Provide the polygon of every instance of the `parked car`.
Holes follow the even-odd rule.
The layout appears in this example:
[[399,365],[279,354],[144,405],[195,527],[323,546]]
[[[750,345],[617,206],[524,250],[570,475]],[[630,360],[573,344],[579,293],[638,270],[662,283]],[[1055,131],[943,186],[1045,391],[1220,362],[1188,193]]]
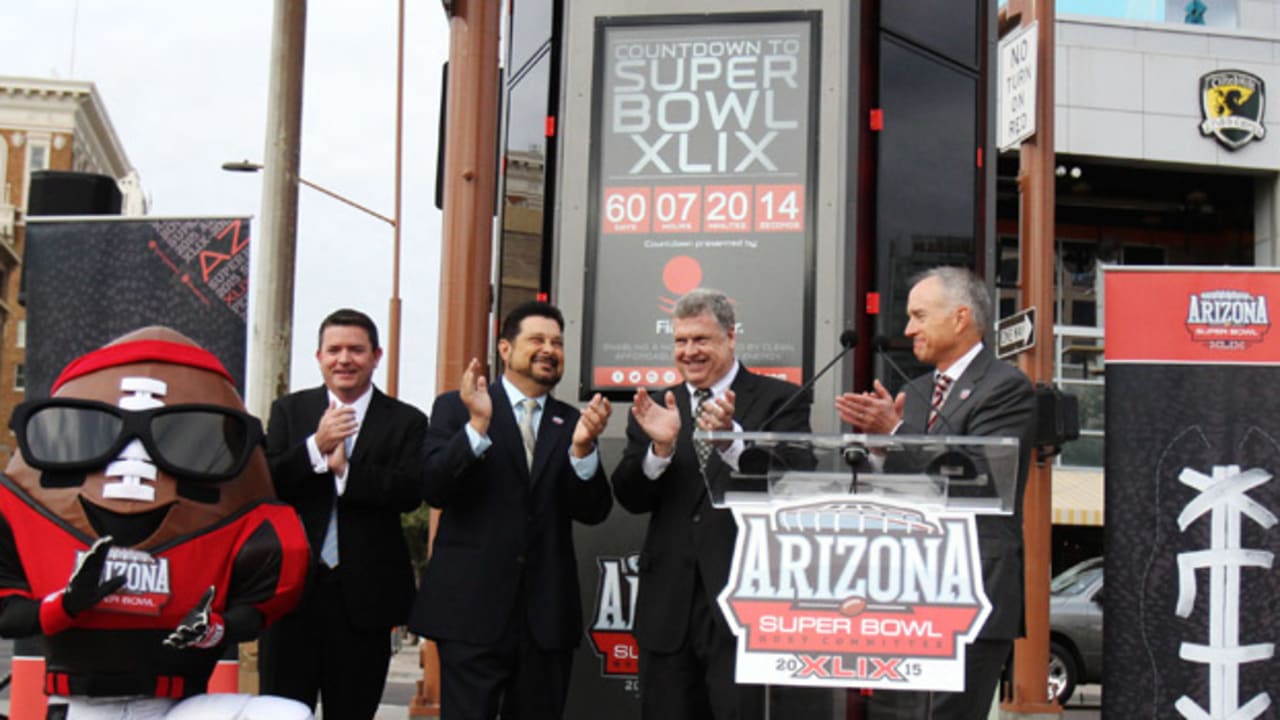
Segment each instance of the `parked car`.
[[1103,641],[1103,559],[1098,556],[1075,565],[1053,578],[1050,585],[1050,659],[1048,681],[1050,698],[1056,696],[1060,704],[1065,704],[1079,684],[1100,682],[1102,678]]

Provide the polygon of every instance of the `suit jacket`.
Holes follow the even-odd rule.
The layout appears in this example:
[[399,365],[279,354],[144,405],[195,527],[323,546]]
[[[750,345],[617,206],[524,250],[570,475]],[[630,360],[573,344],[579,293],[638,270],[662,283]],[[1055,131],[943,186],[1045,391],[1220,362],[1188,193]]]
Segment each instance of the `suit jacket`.
[[547,396],[539,423],[532,469],[526,462],[524,446],[510,400],[500,380],[488,385],[494,411],[487,434],[493,444],[477,459],[464,428],[470,416],[457,391],[441,394],[434,403],[427,443],[427,473],[422,494],[428,503],[442,510],[432,551],[408,625],[417,634],[439,640],[452,640],[483,646],[497,643],[512,613],[525,620],[536,643],[545,650],[575,648],[582,637],[582,613],[571,521],[597,525],[605,519],[613,505],[603,461],[590,480],[580,479],[569,460],[570,442],[580,414],[573,406]]
[[[352,451],[344,493],[337,500],[339,551],[338,574],[347,614],[355,626],[368,629],[386,628],[405,623],[414,591],[413,572],[400,521],[401,513],[412,511],[420,504],[419,492],[427,417],[412,406],[389,397],[375,388]],[[272,404],[267,441],[267,455],[277,495],[296,509],[304,523],[314,562],[318,561],[336,492],[332,473],[315,474],[305,443],[329,404],[327,389],[322,386],[283,396]]]
[[[641,467],[651,442],[633,417],[629,417],[626,450],[613,476],[614,492],[620,504],[633,513],[651,514],[639,562],[640,581],[634,629],[640,648],[663,653],[675,651],[685,637],[697,573],[710,606],[716,608],[716,597],[727,584],[738,529],[730,511],[712,507],[693,446],[690,396],[684,383],[672,387],[681,416],[681,427],[673,460],[660,477],[650,480]],[[798,399],[766,428],[759,427],[799,389],[795,385],[750,372],[742,365],[731,386],[736,395],[735,419],[745,431],[809,432],[810,396]],[[708,473],[727,473],[731,470],[714,451],[707,465]]]
[[[1015,367],[998,359],[985,345],[959,378],[955,380],[931,432],[935,434],[1017,437],[1021,440],[1014,514],[1008,516],[979,515],[977,525],[985,591],[994,608],[980,633],[980,638],[1007,639],[1022,635],[1024,582],[1023,563],[1022,504],[1034,435],[1035,404],[1033,387],[1027,377]],[[911,381],[906,393],[901,433],[925,434],[935,374],[927,373]]]

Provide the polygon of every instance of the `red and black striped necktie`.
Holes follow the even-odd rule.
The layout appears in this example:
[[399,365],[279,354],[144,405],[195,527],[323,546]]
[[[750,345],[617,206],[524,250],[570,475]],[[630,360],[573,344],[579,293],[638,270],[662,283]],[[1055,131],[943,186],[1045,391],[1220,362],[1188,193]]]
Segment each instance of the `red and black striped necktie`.
[[936,373],[935,382],[930,411],[927,423],[927,431],[931,431],[938,419],[944,401],[951,384],[953,382],[952,378],[943,373]]

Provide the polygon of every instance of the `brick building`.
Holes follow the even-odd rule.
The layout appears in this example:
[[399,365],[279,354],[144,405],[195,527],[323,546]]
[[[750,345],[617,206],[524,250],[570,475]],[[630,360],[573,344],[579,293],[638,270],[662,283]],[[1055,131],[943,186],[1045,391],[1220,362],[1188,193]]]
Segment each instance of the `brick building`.
[[14,447],[14,439],[6,424],[14,406],[24,399],[26,321],[24,307],[18,302],[31,173],[44,169],[93,173],[114,177],[122,190],[124,214],[144,215],[145,203],[137,176],[110,121],[102,99],[92,82],[8,77],[0,76],[0,213],[0,399],[0,415],[5,429],[0,433],[0,466],[6,465]]

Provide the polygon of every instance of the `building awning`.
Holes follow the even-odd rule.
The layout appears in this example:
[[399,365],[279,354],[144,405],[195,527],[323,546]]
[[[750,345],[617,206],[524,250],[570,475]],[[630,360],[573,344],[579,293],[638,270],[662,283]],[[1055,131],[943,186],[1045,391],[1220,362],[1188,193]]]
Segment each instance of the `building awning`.
[[1103,472],[1099,470],[1072,470],[1056,468],[1053,470],[1052,487],[1052,522],[1056,525],[1071,525],[1102,526],[1104,522],[1104,495]]

